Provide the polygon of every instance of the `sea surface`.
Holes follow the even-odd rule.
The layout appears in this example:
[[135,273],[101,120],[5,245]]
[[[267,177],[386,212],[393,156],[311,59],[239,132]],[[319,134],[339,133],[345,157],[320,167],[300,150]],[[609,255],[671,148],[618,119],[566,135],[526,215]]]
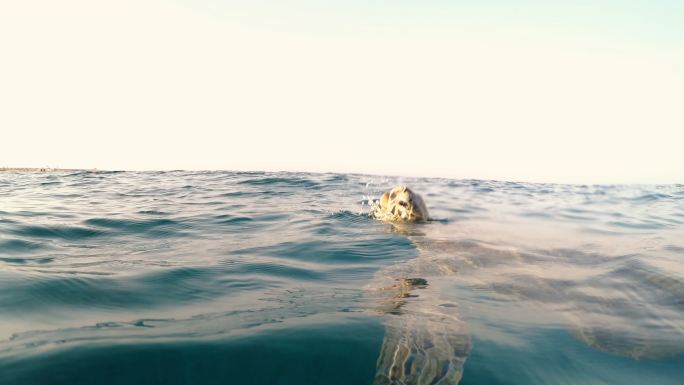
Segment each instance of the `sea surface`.
[[[684,185],[568,185],[306,173],[174,172],[0,173],[0,384],[360,384],[372,384],[382,365],[378,359],[383,347],[412,334],[411,328],[423,328],[423,347],[450,333],[463,337],[450,344],[464,357],[461,385],[637,384],[684,384]],[[406,184],[425,198],[433,221],[398,227],[368,218],[369,204],[396,184]],[[404,278],[421,279],[425,284],[406,295],[381,299],[376,292]],[[447,313],[455,320],[442,324],[441,334],[427,330],[434,325],[425,317]]]

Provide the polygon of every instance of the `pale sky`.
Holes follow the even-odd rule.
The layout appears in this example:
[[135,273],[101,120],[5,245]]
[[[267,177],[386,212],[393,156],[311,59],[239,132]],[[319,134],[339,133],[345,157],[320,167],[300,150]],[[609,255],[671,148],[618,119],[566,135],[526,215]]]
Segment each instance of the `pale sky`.
[[529,0],[513,1],[355,0],[351,1],[275,0],[228,1],[208,0],[62,1],[25,0],[0,2],[0,166],[120,169],[205,169],[322,171],[421,176],[580,183],[684,183],[684,2],[680,0]]

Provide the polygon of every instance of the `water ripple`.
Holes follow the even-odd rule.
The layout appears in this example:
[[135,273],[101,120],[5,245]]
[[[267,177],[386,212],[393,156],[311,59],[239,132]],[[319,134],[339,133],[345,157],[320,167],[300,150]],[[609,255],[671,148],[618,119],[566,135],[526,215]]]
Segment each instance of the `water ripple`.
[[27,225],[25,226],[16,226],[12,231],[13,234],[31,238],[48,238],[70,240],[81,240],[101,236],[105,233],[89,227],[62,225]]
[[[462,384],[535,384],[600,383],[678,385],[684,377],[684,210],[682,185],[634,186],[566,185],[339,174],[189,171],[164,172],[82,172],[59,174],[0,174],[0,383],[25,384],[124,383],[371,383],[382,342],[422,334],[421,348],[449,335],[430,329],[434,317],[456,316],[474,342],[464,368]],[[395,184],[407,184],[425,196],[433,222],[402,227],[374,221],[367,216],[370,203]],[[426,283],[419,288],[400,288],[408,277]],[[414,325],[398,335],[382,325]],[[174,365],[161,359],[166,348],[178,357]],[[233,345],[236,352],[228,357],[214,349]],[[304,368],[295,375],[287,371],[298,361]],[[248,349],[242,344],[246,335],[256,340]],[[201,366],[206,360],[215,364],[210,371]],[[327,380],[310,380],[314,371]],[[306,352],[326,348],[318,357]],[[294,333],[302,336],[294,343],[288,339]],[[259,369],[244,374],[246,366]]]

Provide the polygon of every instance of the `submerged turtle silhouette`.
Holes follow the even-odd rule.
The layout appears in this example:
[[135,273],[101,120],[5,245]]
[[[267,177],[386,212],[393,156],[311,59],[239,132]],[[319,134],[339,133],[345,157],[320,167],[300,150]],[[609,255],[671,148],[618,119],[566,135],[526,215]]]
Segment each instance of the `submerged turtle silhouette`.
[[[457,384],[462,376],[463,366],[470,349],[470,337],[465,331],[464,323],[459,319],[454,303],[440,303],[438,288],[431,287],[425,278],[416,277],[416,262],[419,258],[379,269],[370,288],[379,301],[381,311],[389,315],[385,327],[386,331],[378,361],[374,385],[402,384],[427,385]],[[412,229],[399,227],[401,223],[422,222],[429,220],[427,208],[421,197],[405,186],[399,186],[386,193],[372,207],[371,216],[377,219],[395,223],[394,230],[402,232],[410,238],[412,234]]]

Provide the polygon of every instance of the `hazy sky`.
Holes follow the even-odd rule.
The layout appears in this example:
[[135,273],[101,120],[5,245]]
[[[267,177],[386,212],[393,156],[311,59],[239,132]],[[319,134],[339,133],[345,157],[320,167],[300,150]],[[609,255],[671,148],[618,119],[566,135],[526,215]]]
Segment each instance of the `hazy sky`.
[[26,0],[0,2],[0,166],[41,166],[112,169],[226,169],[330,171],[513,180],[571,182],[684,182],[684,0],[449,1],[417,0],[288,1],[264,0],[236,1],[200,0],[38,1]]

